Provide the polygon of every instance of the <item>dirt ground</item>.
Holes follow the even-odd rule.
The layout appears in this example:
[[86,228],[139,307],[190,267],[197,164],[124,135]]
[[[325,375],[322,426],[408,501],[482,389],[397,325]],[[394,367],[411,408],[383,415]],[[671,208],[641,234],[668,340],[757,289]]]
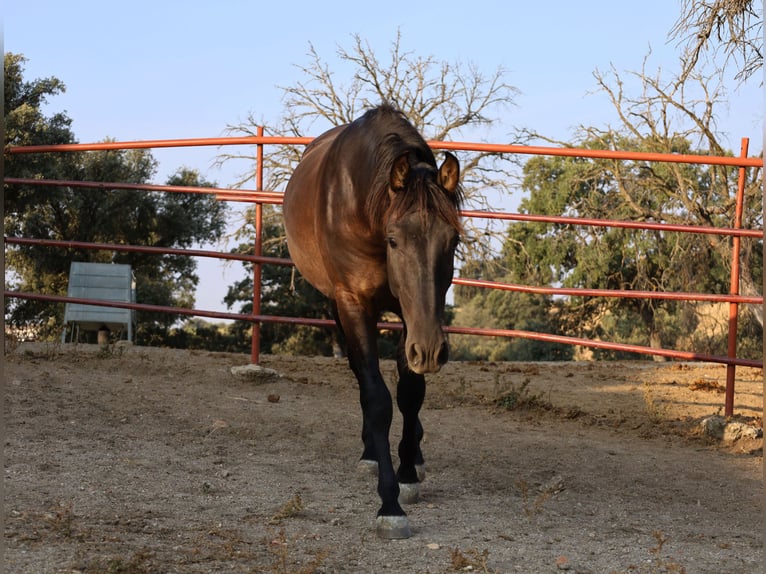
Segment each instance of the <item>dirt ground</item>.
[[[722,412],[725,366],[642,362],[593,363],[451,363],[428,379],[428,395],[422,416],[427,474],[419,504],[407,507],[414,534],[409,540],[382,541],[373,532],[378,501],[374,479],[355,470],[361,450],[361,419],[356,384],[344,360],[266,356],[261,364],[277,372],[242,377],[231,374],[231,367],[248,363],[248,356],[148,348],[23,344],[5,353],[5,571],[11,573],[337,573],[562,572],[604,574],[676,572],[750,574],[762,569],[762,426],[763,376],[761,370],[737,369],[737,428],[755,435],[718,439],[700,432],[701,419]],[[383,362],[385,380],[394,383],[395,365]],[[392,442],[397,440],[400,419],[395,418]]]

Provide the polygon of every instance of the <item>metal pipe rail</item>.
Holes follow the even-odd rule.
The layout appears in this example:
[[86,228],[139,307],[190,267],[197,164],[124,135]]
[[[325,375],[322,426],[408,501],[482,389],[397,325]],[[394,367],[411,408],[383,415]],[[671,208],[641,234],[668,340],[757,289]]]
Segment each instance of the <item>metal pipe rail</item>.
[[[660,222],[640,222],[620,220],[583,218],[513,213],[479,210],[461,210],[461,217],[510,221],[518,221],[619,228],[652,230],[668,232],[679,232],[757,238],[764,238],[764,230],[728,228],[675,224]],[[29,178],[5,178],[5,184],[56,187],[76,187],[109,190],[123,189],[165,192],[207,194],[215,194],[216,198],[223,201],[236,201],[277,205],[281,205],[283,201],[283,192],[240,189],[235,190],[223,188],[157,185],[153,184],[130,184],[115,182],[104,182],[61,180],[44,180]]]
[[[466,286],[538,294],[590,297],[640,298],[662,300],[683,300],[707,302],[725,302],[743,304],[763,304],[763,297],[756,296],[698,293],[690,292],[667,292],[632,290],[598,289],[533,286],[469,278],[455,277],[451,284]],[[67,249],[84,249],[157,254],[169,254],[193,257],[203,257],[263,264],[290,266],[294,265],[291,259],[251,255],[205,250],[158,247],[123,244],[95,243],[61,240],[45,240],[11,237],[5,237],[5,243],[15,245],[37,245]]]
[[[599,150],[576,148],[566,148],[543,146],[529,146],[506,144],[495,144],[476,142],[449,142],[432,140],[427,143],[434,149],[458,151],[474,151],[501,154],[543,155],[640,161],[724,165],[736,167],[763,167],[763,162],[761,158],[718,156],[687,154],[671,154],[648,152],[630,152],[618,150]],[[286,145],[305,146],[312,142],[314,137],[282,136],[265,136],[262,132],[255,136],[153,140],[145,140],[125,142],[78,143],[68,144],[22,146],[9,146],[5,148],[6,153],[19,154],[136,149],[147,149],[177,147],[226,146],[235,145]]]
[[[638,345],[615,343],[561,335],[531,332],[509,329],[497,329],[448,326],[443,329],[452,334],[525,338],[542,341],[604,349],[655,355],[684,360],[759,368],[763,368],[763,363],[755,360],[735,358],[724,356],[646,347]],[[163,313],[254,322],[263,322],[322,327],[335,327],[334,320],[252,314],[242,314],[134,303],[85,299],[62,296],[10,291],[5,291],[5,296],[35,300],[66,303],[95,304],[108,307],[133,309],[138,311]],[[402,330],[401,322],[379,322],[377,325],[379,330]]]

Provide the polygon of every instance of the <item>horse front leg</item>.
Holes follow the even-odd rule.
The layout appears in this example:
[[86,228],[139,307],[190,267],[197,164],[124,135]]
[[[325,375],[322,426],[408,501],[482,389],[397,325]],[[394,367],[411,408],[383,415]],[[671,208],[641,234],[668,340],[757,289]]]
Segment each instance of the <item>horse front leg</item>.
[[397,404],[403,418],[403,425],[402,436],[398,449],[400,464],[397,474],[400,489],[399,502],[406,504],[418,503],[419,497],[419,490],[418,483],[425,479],[424,461],[420,445],[423,435],[423,429],[418,415],[425,397],[425,376],[413,372],[409,369],[404,351],[405,332],[401,338],[397,360],[397,367],[399,378],[397,389]]
[[340,297],[336,299],[339,320],[347,340],[349,364],[357,379],[360,391],[360,399],[363,415],[363,439],[365,446],[363,458],[374,457],[378,464],[378,492],[382,503],[377,515],[377,532],[380,537],[388,539],[407,538],[412,535],[406,515],[398,501],[399,486],[391,457],[389,435],[393,412],[392,399],[380,372],[377,349],[376,315],[370,312],[353,297]]

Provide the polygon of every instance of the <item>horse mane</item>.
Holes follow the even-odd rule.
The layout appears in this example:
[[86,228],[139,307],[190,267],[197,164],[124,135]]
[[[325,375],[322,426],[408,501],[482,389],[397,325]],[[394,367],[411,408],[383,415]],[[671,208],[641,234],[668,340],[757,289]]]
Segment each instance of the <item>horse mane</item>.
[[[463,191],[459,184],[454,194],[445,193],[437,183],[438,170],[433,152],[404,114],[388,103],[367,111],[358,121],[369,122],[371,128],[368,132],[373,139],[371,143],[376,159],[375,173],[365,207],[367,216],[373,221],[381,222],[390,218],[398,219],[415,209],[425,218],[434,213],[460,232],[462,228],[459,212],[463,199]],[[390,175],[395,160],[405,153],[409,154],[411,170],[409,182],[405,189],[393,194],[389,194]]]

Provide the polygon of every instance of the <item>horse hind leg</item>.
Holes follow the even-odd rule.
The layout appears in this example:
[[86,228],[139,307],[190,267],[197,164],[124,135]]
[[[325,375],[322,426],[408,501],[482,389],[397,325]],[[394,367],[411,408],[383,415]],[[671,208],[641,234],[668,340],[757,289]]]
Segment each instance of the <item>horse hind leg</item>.
[[[373,438],[373,434],[369,427],[369,422],[364,407],[362,403],[363,426],[362,431],[362,440],[364,447],[363,452],[357,464],[357,472],[364,475],[378,476],[378,470],[379,466],[377,452],[376,454]],[[337,329],[337,342],[341,352],[346,346],[346,337],[340,317],[337,301],[331,300],[331,311],[336,323]]]

